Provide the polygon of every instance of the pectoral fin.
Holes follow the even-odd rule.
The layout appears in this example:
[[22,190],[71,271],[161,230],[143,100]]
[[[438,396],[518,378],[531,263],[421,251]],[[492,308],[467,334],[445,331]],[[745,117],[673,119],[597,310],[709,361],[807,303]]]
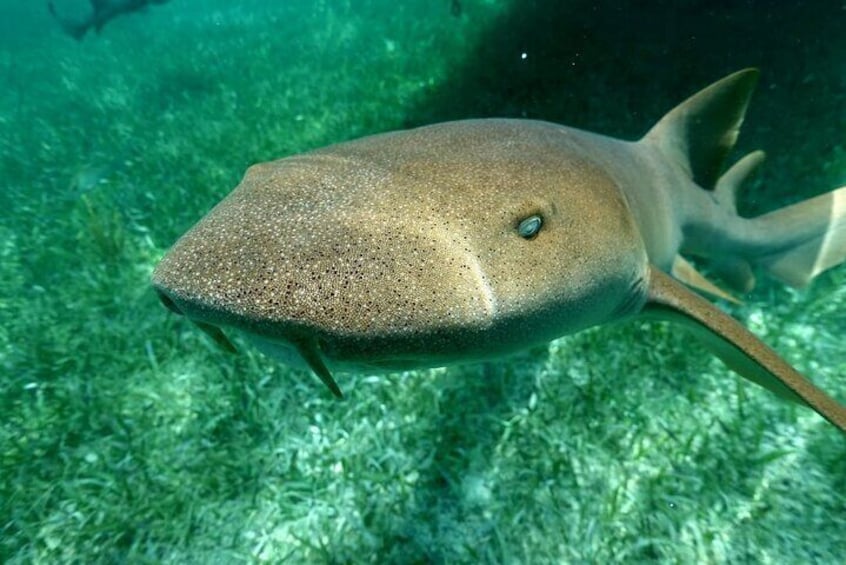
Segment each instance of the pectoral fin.
[[736,304],[741,304],[742,302],[707,279],[700,273],[687,261],[680,255],[676,255],[672,267],[672,275],[677,279],[692,287],[716,297],[729,301]]
[[230,353],[237,353],[237,350],[230,340],[226,336],[221,329],[216,326],[199,321],[193,320],[194,324],[205,333],[224,350]]
[[650,267],[649,297],[641,314],[647,317],[680,322],[690,329],[716,355],[738,374],[768,389],[782,397],[809,406],[846,434],[846,409],[805,378],[738,322],[658,269]]

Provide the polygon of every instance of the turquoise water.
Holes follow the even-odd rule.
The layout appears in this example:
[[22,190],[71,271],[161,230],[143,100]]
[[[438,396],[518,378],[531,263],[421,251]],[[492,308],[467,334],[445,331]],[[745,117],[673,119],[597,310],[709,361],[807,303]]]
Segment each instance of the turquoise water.
[[[837,563],[846,552],[846,445],[841,434],[810,411],[792,406],[737,378],[673,327],[634,323],[590,330],[500,364],[383,375],[341,375],[344,401],[335,401],[313,376],[281,366],[239,342],[240,355],[228,355],[192,326],[163,309],[148,284],[152,269],[174,240],[235,186],[248,165],[367,134],[456,118],[490,116],[542,118],[625,138],[637,138],[672,105],[730,71],[753,65],[764,71],[735,155],[760,147],[768,151],[767,167],[742,197],[741,210],[757,213],[846,184],[844,14],[838,2],[798,3],[622,2],[366,1],[174,1],[119,18],[79,41],[66,35],[41,2],[0,2],[0,417],[0,562],[343,562],[410,563],[712,562]],[[817,384],[844,401],[846,272],[841,266],[798,293],[766,279],[731,312]],[[77,22],[90,8],[83,0],[55,0],[56,12]]]

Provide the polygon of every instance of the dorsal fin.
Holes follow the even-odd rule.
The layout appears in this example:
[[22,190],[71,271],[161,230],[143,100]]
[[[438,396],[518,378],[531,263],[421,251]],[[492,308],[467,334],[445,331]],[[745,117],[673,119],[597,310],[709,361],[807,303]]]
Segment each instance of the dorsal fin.
[[750,68],[733,73],[700,91],[677,106],[663,117],[645,136],[646,141],[657,144],[667,155],[687,167],[691,176],[696,183],[706,189],[714,189],[726,157],[735,144],[750,98],[758,79],[758,69]]
[[[744,183],[757,172],[765,158],[765,152],[758,150],[746,155],[735,163],[724,173],[719,178],[714,189],[714,196],[722,208],[736,215],[737,194]],[[726,253],[714,259],[711,265],[714,272],[726,283],[734,289],[743,293],[750,292],[756,284],[755,276],[748,260],[740,256],[733,256]]]
[[719,178],[715,187],[715,195],[718,201],[723,208],[736,214],[736,205],[737,195],[742,185],[751,177],[756,173],[765,159],[765,152],[758,150],[746,155],[735,163],[724,173]]

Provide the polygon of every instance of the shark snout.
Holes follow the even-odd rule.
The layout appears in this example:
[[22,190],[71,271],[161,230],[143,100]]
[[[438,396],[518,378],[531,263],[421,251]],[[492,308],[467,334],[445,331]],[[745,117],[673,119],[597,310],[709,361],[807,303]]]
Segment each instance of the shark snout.
[[152,279],[161,303],[172,312],[186,316],[192,320],[282,338],[292,331],[316,331],[325,336],[420,334],[449,327],[484,328],[496,317],[497,300],[483,263],[461,233],[441,226],[399,222],[393,217],[329,223],[314,231],[283,231],[278,228],[265,232],[221,231],[210,221],[185,237],[161,260]]

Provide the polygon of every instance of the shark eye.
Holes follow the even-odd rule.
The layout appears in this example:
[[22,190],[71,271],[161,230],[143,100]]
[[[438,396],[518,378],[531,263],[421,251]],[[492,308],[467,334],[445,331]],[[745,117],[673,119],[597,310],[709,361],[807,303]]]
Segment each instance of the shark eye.
[[543,223],[542,217],[538,214],[534,214],[520,221],[517,228],[519,235],[525,239],[529,240],[534,238],[539,232]]

